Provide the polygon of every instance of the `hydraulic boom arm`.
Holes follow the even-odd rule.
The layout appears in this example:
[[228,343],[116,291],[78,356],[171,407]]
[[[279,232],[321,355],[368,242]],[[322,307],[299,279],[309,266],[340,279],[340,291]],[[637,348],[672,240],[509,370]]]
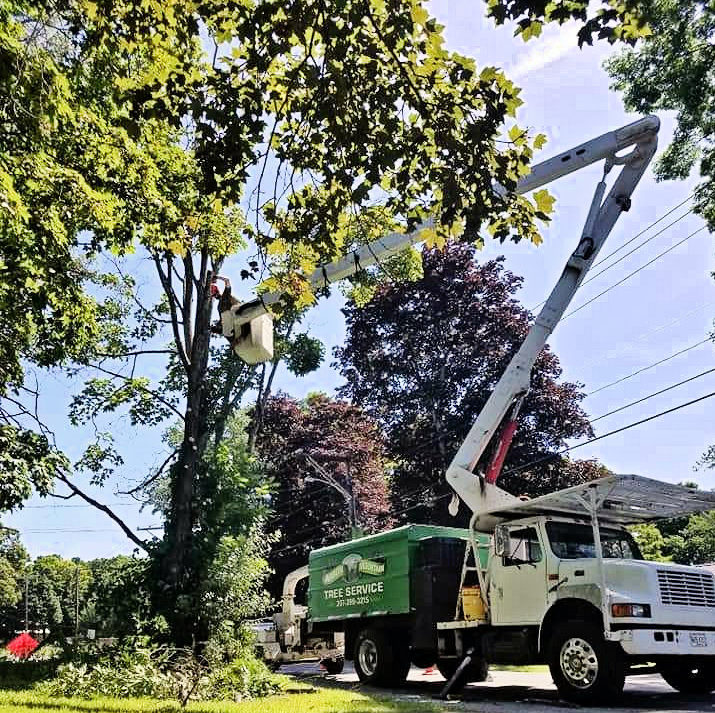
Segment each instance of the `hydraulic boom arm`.
[[[531,371],[548,338],[563,314],[622,212],[629,210],[633,192],[656,151],[659,120],[654,116],[648,116],[615,131],[609,132],[536,165],[517,185],[516,193],[523,194],[596,162],[604,161],[604,176],[597,186],[580,239],[562,274],[518,351],[512,359],[447,470],[446,479],[459,496],[476,514],[516,499],[495,485],[516,428],[519,409],[530,387]],[[231,341],[237,354],[250,363],[270,359],[272,355],[272,328],[267,307],[283,298],[281,293],[269,293],[251,302],[234,305],[222,315],[222,332]],[[420,241],[422,231],[433,224],[428,220],[410,234],[394,233],[372,242],[338,260],[316,269],[308,280],[315,289],[345,278]],[[484,476],[475,475],[474,471],[500,429],[499,438]],[[622,169],[606,197],[606,175],[616,165]],[[617,154],[628,149],[632,150],[623,157]],[[495,191],[504,191],[503,187],[495,185]]]
[[[601,160],[612,161],[616,153],[635,144],[638,150],[645,153],[652,140],[652,151],[646,156],[634,156],[624,170],[628,169],[628,175],[616,195],[629,196],[653,153],[659,124],[657,117],[649,116],[616,131],[610,132],[532,167],[531,172],[517,183],[516,193],[523,194],[536,189],[550,182]],[[308,279],[312,287],[317,288],[344,279],[397,253],[409,246],[421,242],[421,232],[432,225],[432,221],[427,221],[409,234],[393,233],[370,243],[333,262],[317,268]],[[223,335],[232,340],[237,354],[250,363],[270,357],[272,349],[256,350],[252,349],[252,340],[263,334],[272,335],[267,307],[281,300],[282,293],[266,293],[259,299],[235,305],[221,317]],[[604,235],[604,239],[622,208],[609,208],[609,217],[600,222],[603,226],[612,221]],[[641,159],[644,163],[640,171],[635,167]],[[504,191],[503,187],[495,186],[495,191]]]
[[[500,379],[447,470],[446,477],[449,484],[475,514],[505,504],[516,499],[495,485],[516,427],[516,417],[530,387],[531,371],[548,338],[565,311],[622,212],[629,209],[633,192],[656,151],[659,120],[654,116],[648,116],[619,130],[606,134],[575,149],[536,166],[520,185],[521,190],[530,190],[579,168],[599,160],[605,160],[604,176],[597,186],[581,237],[563,272],[522,344]],[[473,473],[501,426],[502,430],[484,477]],[[604,201],[606,189],[605,176],[614,165],[623,167]],[[617,157],[617,152],[632,147],[632,151],[622,157]]]

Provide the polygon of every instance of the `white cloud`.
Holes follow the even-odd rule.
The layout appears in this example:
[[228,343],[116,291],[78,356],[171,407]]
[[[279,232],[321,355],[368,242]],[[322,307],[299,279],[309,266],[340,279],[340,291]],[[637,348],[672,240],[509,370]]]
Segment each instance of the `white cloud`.
[[537,38],[525,45],[526,51],[519,53],[514,64],[507,68],[505,73],[512,80],[520,80],[532,73],[540,70],[553,63],[562,59],[572,51],[578,51],[575,28],[568,23],[557,28],[555,33],[550,36]]

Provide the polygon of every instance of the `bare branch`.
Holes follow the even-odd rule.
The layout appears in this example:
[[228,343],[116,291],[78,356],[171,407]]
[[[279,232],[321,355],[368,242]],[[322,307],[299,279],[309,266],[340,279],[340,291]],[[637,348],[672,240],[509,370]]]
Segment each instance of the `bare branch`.
[[[148,309],[139,299],[133,291],[131,293],[131,297],[134,302],[143,313],[147,317],[158,323],[165,324],[172,324],[172,320],[168,319],[164,319],[155,314],[152,310]],[[122,279],[126,281],[127,278],[116,260],[112,258],[109,258]]]
[[101,503],[84,492],[68,479],[67,476],[60,474],[57,478],[66,485],[75,494],[84,500],[89,504],[108,515],[122,530],[125,534],[132,542],[148,553],[148,545],[136,535],[109,507]]
[[166,467],[170,462],[178,453],[180,449],[176,448],[172,452],[165,460],[155,473],[138,485],[127,491],[117,491],[118,494],[127,495],[132,495],[154,482],[162,475]]
[[51,497],[58,499],[65,500],[69,500],[75,497],[76,493],[72,492],[72,493],[65,495],[54,493],[47,494]]
[[186,352],[187,346],[182,342],[179,327],[180,322],[177,311],[176,305],[177,297],[171,285],[170,274],[165,274],[158,255],[152,255],[164,291],[168,299],[171,316],[172,328],[179,358],[187,373],[190,371],[190,363]]
[[[155,391],[137,383],[137,388],[147,393],[164,405],[180,418],[184,420],[185,416],[168,401]],[[107,369],[97,364],[90,364],[88,366],[108,375],[127,381],[131,381],[131,378],[125,375]]]

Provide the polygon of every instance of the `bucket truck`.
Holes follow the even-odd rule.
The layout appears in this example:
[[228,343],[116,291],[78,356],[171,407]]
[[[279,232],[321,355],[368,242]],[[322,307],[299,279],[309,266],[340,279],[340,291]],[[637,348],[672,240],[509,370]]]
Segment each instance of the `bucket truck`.
[[[473,513],[467,530],[413,525],[316,550],[309,555],[307,608],[302,611],[305,636],[343,642],[345,657],[353,660],[361,681],[392,685],[405,679],[411,663],[421,666],[436,664],[448,681],[443,694],[466,682],[485,680],[488,663],[509,664],[547,663],[562,697],[581,703],[611,700],[622,691],[626,675],[656,671],[679,692],[706,693],[715,690],[715,576],[705,568],[644,561],[627,526],[715,509],[715,495],[634,475],[613,475],[530,500],[516,498],[496,485],[529,386],[532,367],[621,214],[629,209],[633,191],[655,153],[659,123],[652,115],[539,164],[517,185],[518,192],[527,192],[585,166],[604,161],[604,175],[596,187],[582,233],[554,289],[449,466],[445,476],[457,496]],[[386,248],[399,249],[416,240],[414,236],[389,236]],[[265,314],[265,306],[256,303],[244,309],[244,318]],[[617,166],[621,170],[607,193],[606,176]],[[349,269],[350,257],[333,274]]]

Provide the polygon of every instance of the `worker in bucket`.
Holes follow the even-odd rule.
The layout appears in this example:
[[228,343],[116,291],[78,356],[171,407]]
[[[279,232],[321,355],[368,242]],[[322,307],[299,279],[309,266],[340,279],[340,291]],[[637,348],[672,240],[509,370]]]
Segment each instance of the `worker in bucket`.
[[[212,278],[210,286],[211,297],[218,300],[219,321],[212,325],[211,332],[218,334],[223,334],[221,316],[224,312],[228,311],[235,305],[239,305],[241,302],[232,295],[230,279],[217,275]],[[220,280],[224,283],[222,292],[216,283]],[[228,342],[232,343],[231,338]]]

